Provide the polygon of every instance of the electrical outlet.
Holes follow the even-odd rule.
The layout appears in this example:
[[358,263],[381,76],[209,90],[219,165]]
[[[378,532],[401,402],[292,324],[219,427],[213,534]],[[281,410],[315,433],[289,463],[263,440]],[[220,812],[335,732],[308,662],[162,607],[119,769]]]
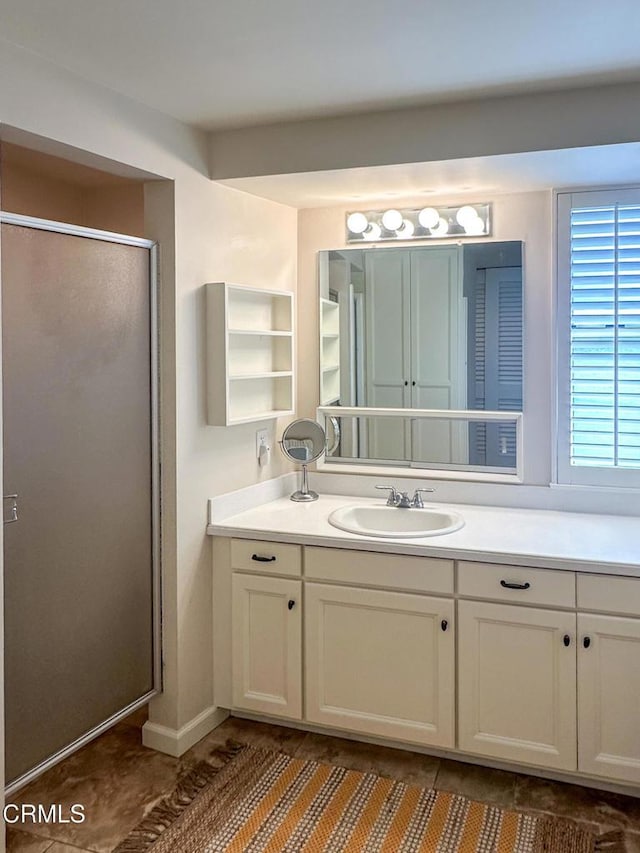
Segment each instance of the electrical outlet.
[[264,428],[256,431],[256,457],[260,459],[260,449],[262,445],[269,447],[269,442],[268,429]]

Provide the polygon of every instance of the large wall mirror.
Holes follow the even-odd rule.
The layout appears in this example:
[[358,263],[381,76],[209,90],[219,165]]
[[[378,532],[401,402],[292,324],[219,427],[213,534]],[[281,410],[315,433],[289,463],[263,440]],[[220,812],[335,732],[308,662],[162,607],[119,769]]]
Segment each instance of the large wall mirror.
[[453,245],[344,249],[319,253],[319,287],[320,405],[362,408],[361,415],[341,418],[341,442],[332,459],[409,466],[515,472],[517,442],[516,423],[478,419],[458,420],[367,416],[367,409],[471,410],[481,412],[520,412],[522,408],[523,321],[522,242],[485,242]]

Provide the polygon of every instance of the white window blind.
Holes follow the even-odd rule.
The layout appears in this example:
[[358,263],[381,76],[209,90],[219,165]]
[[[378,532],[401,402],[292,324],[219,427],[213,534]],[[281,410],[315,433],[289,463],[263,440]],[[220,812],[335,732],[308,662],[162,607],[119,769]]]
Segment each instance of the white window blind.
[[640,469],[640,202],[636,204],[613,204],[570,207],[570,330],[569,461],[571,466]]

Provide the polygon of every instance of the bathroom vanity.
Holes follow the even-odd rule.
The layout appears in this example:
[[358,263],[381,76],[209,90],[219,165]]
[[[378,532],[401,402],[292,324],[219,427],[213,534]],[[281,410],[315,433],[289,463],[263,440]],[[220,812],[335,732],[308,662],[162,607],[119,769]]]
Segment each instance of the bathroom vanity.
[[413,748],[604,787],[640,790],[640,555],[637,518],[476,506],[450,507],[464,518],[464,527],[446,535],[415,539],[366,538],[331,527],[327,520],[332,511],[349,504],[380,506],[384,501],[328,495],[311,505],[295,505],[285,497],[209,525],[213,537],[215,701],[216,706],[286,724]]

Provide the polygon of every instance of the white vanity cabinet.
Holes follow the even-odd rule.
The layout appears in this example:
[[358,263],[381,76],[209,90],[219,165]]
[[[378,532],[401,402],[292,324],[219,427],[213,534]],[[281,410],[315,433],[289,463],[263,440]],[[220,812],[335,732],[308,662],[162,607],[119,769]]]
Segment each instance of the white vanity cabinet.
[[[458,567],[458,594],[495,601],[458,600],[458,706],[459,748],[470,753],[558,770],[576,771],[591,776],[640,785],[640,728],[636,717],[640,691],[640,619],[625,614],[640,614],[640,579],[490,564],[459,562]],[[568,609],[538,609],[537,604]]]
[[[640,619],[594,613],[578,613],[578,769],[585,773],[640,784]],[[624,614],[640,613],[640,580],[581,574],[578,578],[578,607]]]
[[320,583],[307,583],[305,595],[306,683],[306,717],[311,722],[368,734],[401,739],[410,742],[450,747],[455,746],[455,646],[453,601],[435,597],[361,588],[352,588]]
[[[473,753],[501,759],[565,770],[576,770],[576,648],[575,573],[499,564],[459,561],[458,566],[458,608],[458,631],[459,748]],[[568,608],[553,611],[552,606]],[[463,600],[468,597],[484,601]]]
[[452,560],[330,548],[305,547],[305,640],[306,720],[363,734],[388,737],[414,743],[451,747],[455,746],[455,683],[454,568]]
[[458,601],[459,660],[458,676],[459,702],[459,747],[465,751],[501,759],[565,770],[576,770],[576,615],[572,612],[547,610],[507,604],[471,601]]
[[579,699],[578,703],[579,743],[578,770],[589,774],[640,783],[640,620],[589,614],[578,616],[579,645],[578,650],[578,667]]
[[276,716],[300,719],[302,710],[301,632],[302,626],[301,581],[291,579],[239,574],[234,574],[232,585],[233,658],[232,666],[233,702],[236,707]]
[[301,551],[300,546],[247,540],[232,540],[230,544],[230,561],[233,572],[231,580],[231,667],[232,701],[234,707],[265,714],[299,720],[302,716],[302,608]]
[[214,557],[216,703],[223,707],[364,736],[433,748],[474,760],[483,757],[523,769],[537,767],[570,779],[640,787],[640,578],[495,563],[241,539],[221,540]]

